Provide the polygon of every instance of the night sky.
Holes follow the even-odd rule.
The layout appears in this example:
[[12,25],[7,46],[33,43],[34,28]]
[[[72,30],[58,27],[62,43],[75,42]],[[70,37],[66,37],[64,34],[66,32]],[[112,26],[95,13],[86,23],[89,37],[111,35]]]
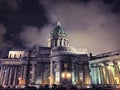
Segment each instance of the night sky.
[[62,26],[67,34],[70,40],[70,46],[72,46],[78,48],[86,48],[90,54],[91,51],[94,55],[103,53],[116,50],[120,50],[120,0],[0,0],[0,56],[2,56],[6,53],[11,49],[24,49],[33,47],[34,45],[47,46],[47,40],[49,36],[51,31],[55,26],[58,20],[61,22]]

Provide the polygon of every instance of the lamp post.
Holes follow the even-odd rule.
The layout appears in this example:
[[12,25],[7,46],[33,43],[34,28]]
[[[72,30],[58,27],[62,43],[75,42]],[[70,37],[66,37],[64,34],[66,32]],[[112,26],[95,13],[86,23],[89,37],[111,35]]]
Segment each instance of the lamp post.
[[63,85],[69,86],[67,85],[70,83],[71,77],[71,73],[66,70],[62,72],[61,76],[63,80]]
[[19,85],[24,85],[25,83],[25,82],[24,78],[20,77],[18,78],[19,82]]
[[71,73],[66,70],[61,74],[63,79],[70,79],[71,77]]

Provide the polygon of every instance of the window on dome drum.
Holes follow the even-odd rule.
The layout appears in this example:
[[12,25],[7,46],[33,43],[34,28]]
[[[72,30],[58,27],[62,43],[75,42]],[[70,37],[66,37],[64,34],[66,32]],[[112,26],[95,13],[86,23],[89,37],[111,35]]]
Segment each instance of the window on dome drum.
[[60,46],[62,46],[62,39],[60,39]]
[[16,58],[16,54],[15,53],[14,58]]
[[55,46],[57,46],[57,39],[55,39]]
[[20,57],[21,59],[21,55],[20,53]]

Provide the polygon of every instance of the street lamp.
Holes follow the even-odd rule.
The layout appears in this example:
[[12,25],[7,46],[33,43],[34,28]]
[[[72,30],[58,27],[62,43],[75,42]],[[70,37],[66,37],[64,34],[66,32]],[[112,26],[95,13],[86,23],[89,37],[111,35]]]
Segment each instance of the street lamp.
[[53,83],[53,77],[51,76],[48,77],[49,81],[49,84],[52,85]]
[[118,78],[114,78],[115,82],[115,84],[119,84]]
[[18,78],[19,82],[19,85],[24,85],[25,83],[25,82],[24,78],[20,77]]
[[71,82],[71,80],[70,82],[71,78],[71,73],[66,70],[62,72],[61,75],[61,76],[63,80],[63,82],[62,82],[64,86],[68,87],[67,86],[72,83]]
[[61,75],[63,79],[70,79],[71,77],[71,73],[66,70],[64,72],[63,71]]
[[109,66],[106,67],[109,69],[111,69],[111,67]]

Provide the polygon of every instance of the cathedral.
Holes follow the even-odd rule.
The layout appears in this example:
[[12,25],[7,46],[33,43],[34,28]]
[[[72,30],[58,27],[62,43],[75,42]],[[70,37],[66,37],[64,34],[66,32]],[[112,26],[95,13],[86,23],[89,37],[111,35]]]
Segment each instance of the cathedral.
[[88,60],[89,60],[88,54],[86,49],[76,49],[73,47],[69,46],[69,40],[67,35],[64,31],[60,23],[58,22],[56,26],[51,32],[50,38],[48,38],[48,47],[37,47],[31,50],[14,50],[9,51],[9,53],[8,58],[4,58],[0,59],[1,61],[1,62],[0,83],[3,85],[13,85],[24,84],[22,85],[31,84],[61,84],[65,85],[72,84],[84,84],[89,85],[90,83],[90,73]]
[[96,85],[108,85],[110,84],[115,85],[119,85],[120,83],[120,72],[119,68],[120,68],[119,62],[120,58],[120,51],[111,52],[94,56],[88,54],[87,50],[85,49],[77,49],[69,45],[69,41],[68,37],[66,33],[59,22],[58,22],[54,29],[51,31],[50,36],[48,39],[48,47],[46,47],[36,46],[35,48],[28,50],[10,50],[7,58],[0,58],[1,67],[0,74],[0,84],[3,85],[32,85],[43,85],[47,84],[52,85],[52,84],[63,85],[80,85],[89,86],[93,84]]

